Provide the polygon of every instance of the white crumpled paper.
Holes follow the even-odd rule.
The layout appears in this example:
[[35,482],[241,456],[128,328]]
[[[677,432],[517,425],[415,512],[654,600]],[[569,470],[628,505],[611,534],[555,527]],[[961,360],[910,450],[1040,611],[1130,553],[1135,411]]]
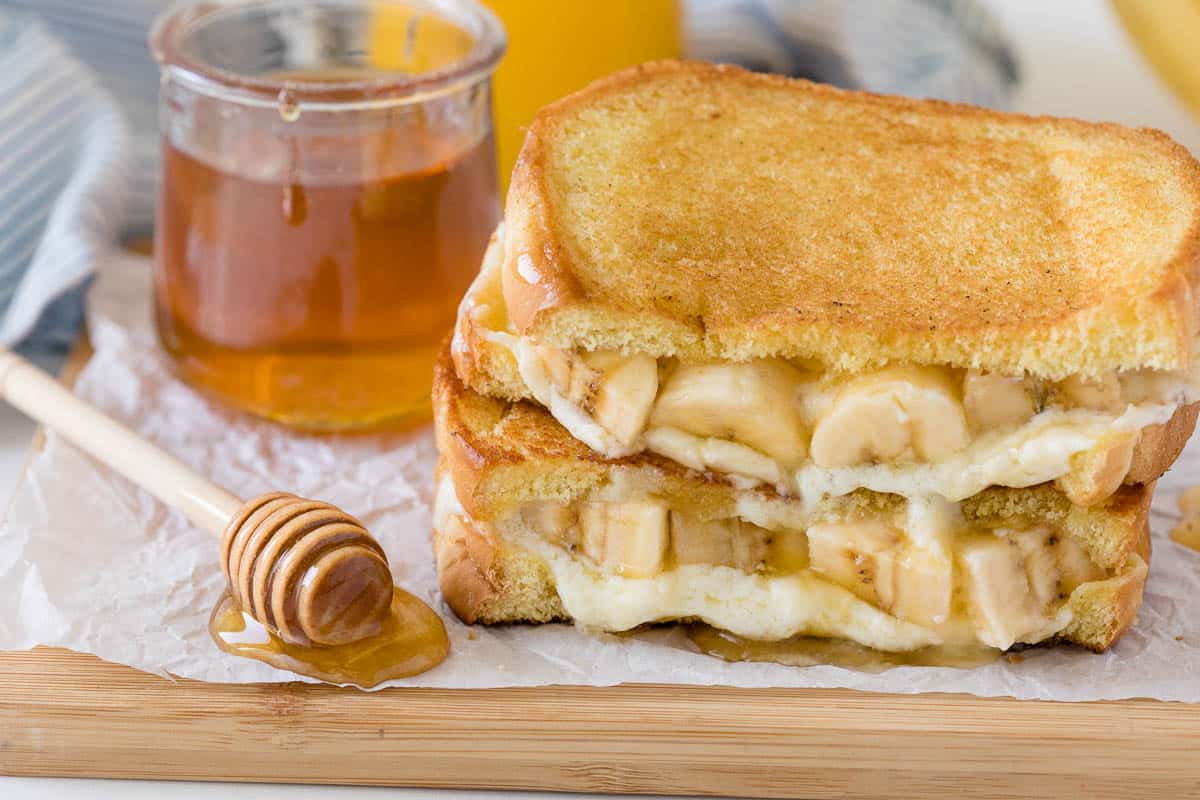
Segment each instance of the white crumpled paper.
[[[1065,700],[1141,697],[1200,702],[1200,556],[1165,537],[1175,518],[1176,489],[1199,480],[1197,445],[1190,448],[1160,484],[1153,515],[1155,550],[1145,601],[1135,627],[1110,652],[1098,656],[1072,648],[1032,650],[1017,664],[1002,660],[978,669],[898,668],[875,675],[830,666],[795,668],[763,663],[729,663],[697,653],[680,631],[664,629],[633,637],[596,637],[563,625],[468,629],[450,613],[438,594],[429,540],[434,446],[429,431],[385,440],[303,438],[219,409],[170,377],[150,328],[148,264],[122,256],[106,266],[90,298],[91,328],[96,354],[76,383],[81,396],[138,430],[219,483],[244,496],[270,490],[286,490],[332,502],[359,516],[385,547],[400,585],[432,604],[444,618],[453,646],[448,661],[428,673],[388,685],[471,687],[658,682],[766,687],[843,687],[896,693],[951,692]],[[223,590],[215,539],[51,434],[21,481],[0,535],[0,649],[25,649],[42,643],[87,652],[153,673],[220,682],[289,681],[297,676],[219,652],[207,635],[207,616]]]

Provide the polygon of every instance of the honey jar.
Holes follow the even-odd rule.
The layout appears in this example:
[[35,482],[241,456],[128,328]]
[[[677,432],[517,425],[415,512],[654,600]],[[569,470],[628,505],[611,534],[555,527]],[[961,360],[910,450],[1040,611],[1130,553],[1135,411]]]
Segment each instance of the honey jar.
[[[474,275],[500,212],[492,119],[491,77],[505,46],[504,32],[493,14],[471,0],[229,0],[176,6],[155,25],[150,41],[161,68],[162,178],[155,234],[155,307],[160,341],[182,379],[235,407],[306,431],[335,431],[411,426],[428,418],[432,365],[441,341],[453,326],[457,304]],[[391,26],[404,19],[404,34],[386,54],[370,44],[382,19]]]

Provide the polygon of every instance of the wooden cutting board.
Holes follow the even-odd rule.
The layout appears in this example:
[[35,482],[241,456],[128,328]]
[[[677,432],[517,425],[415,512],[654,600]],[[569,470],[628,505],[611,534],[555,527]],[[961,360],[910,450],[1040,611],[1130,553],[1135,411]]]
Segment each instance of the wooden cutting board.
[[663,686],[473,690],[394,689],[373,693],[304,684],[235,686],[164,680],[77,653],[43,649],[0,655],[0,774],[370,784],[415,786],[808,797],[930,798],[993,797],[1184,798],[1200,793],[1200,706],[1143,701],[1065,704],[943,695],[901,696],[839,691],[757,690]]
[[[1150,701],[1069,704],[949,695],[898,696],[835,690],[755,690],[657,685],[478,690],[394,689],[373,693],[304,684],[234,686],[165,680],[83,654],[43,648],[0,654],[0,774],[398,785],[406,786],[830,798],[1090,797],[1181,798],[1200,794],[1200,706]],[[76,369],[87,357],[82,352],[71,363]]]

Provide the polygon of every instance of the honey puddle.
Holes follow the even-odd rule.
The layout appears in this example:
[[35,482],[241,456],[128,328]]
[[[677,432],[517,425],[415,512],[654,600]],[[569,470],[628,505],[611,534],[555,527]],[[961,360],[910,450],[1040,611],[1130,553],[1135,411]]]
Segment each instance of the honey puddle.
[[996,661],[1002,654],[1001,650],[978,644],[969,645],[933,646],[909,652],[881,652],[847,641],[804,636],[778,641],[765,641],[745,639],[703,624],[693,624],[686,627],[688,637],[706,654],[730,661],[772,662],[790,666],[831,665],[875,674],[898,666],[932,666],[968,669],[983,666]]
[[370,688],[389,680],[416,675],[439,665],[448,655],[449,643],[443,622],[428,605],[409,593],[395,588],[390,613],[379,634],[347,645],[305,647],[285,643],[242,610],[229,594],[224,595],[213,610],[209,624],[209,631],[218,647],[227,653],[264,662],[274,667],[335,684],[350,684],[363,688]]

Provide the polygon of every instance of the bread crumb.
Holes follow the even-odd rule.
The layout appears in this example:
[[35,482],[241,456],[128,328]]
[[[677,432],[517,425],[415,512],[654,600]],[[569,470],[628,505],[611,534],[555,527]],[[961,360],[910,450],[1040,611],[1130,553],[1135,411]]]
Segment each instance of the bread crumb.
[[1010,653],[1005,656],[1007,661],[1012,664],[1020,664],[1025,660],[1023,655],[1019,653]]

